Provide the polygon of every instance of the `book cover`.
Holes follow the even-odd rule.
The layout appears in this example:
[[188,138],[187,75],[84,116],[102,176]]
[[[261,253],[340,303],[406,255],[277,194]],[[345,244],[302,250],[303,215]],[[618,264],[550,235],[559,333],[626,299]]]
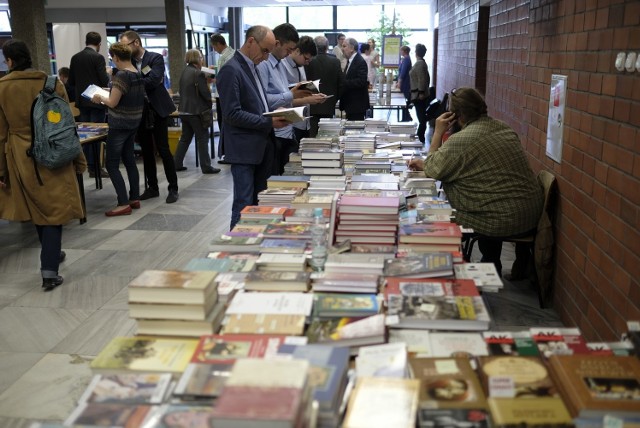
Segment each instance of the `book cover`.
[[108,99],[110,97],[110,93],[109,91],[94,84],[90,84],[81,94],[81,96],[87,99],[91,100],[95,94]]
[[323,345],[304,345],[304,346],[284,344],[279,347],[278,354],[290,355],[294,358],[307,360],[310,364],[309,377],[310,384],[313,389],[313,398],[318,401],[321,410],[337,410],[344,391],[347,370],[349,369],[349,349]]
[[305,106],[301,106],[299,107],[285,108],[281,108],[277,110],[263,113],[264,116],[271,117],[280,117],[284,118],[287,122],[292,123],[300,122],[305,120],[304,112]]
[[493,263],[462,263],[454,266],[455,277],[461,279],[472,279],[478,287],[485,291],[496,291],[504,286],[502,281]]
[[231,301],[226,312],[228,315],[233,314],[272,314],[295,315],[310,316],[313,303],[313,295],[305,293],[287,292],[259,293],[248,293],[237,293]]
[[485,356],[489,355],[487,346],[482,336],[479,332],[471,332],[467,333],[457,332],[431,332],[430,336],[432,357],[459,357],[463,356],[470,358],[477,356]]
[[578,328],[558,328],[532,327],[529,331],[541,355],[548,359],[553,354],[560,355],[585,354],[590,354],[586,341]]
[[227,385],[221,395],[216,402],[216,406],[213,410],[215,426],[222,428],[248,427],[251,421],[258,426],[271,426],[275,427],[296,426],[303,402],[303,390],[296,388],[274,387],[236,386]]
[[399,209],[399,197],[371,197],[351,195],[345,195],[347,194],[341,196],[338,205],[338,213],[367,213],[390,214],[397,214]]
[[194,258],[189,261],[185,267],[185,270],[190,271],[198,271],[231,272],[248,272],[254,270],[256,260],[250,259],[234,259],[230,258],[222,259],[200,258]]
[[242,218],[260,218],[264,217],[273,218],[278,218],[282,219],[285,211],[286,211],[286,207],[261,206],[255,205],[250,205],[242,209],[240,213]]
[[217,397],[221,394],[224,385],[230,374],[233,363],[229,362],[226,363],[190,363],[185,370],[180,378],[172,394],[183,400],[196,400],[209,399]]
[[418,408],[418,428],[472,427],[475,428],[488,428],[492,427],[490,415],[488,409],[444,409]]
[[246,275],[244,289],[248,291],[307,291],[310,283],[309,273],[298,271],[275,271],[262,270],[250,272],[247,276]]
[[380,312],[381,308],[376,294],[356,294],[334,293],[314,293],[314,304],[313,315],[319,317],[337,318],[346,317],[362,317],[374,315]]
[[116,371],[161,372],[166,372],[175,374],[183,372],[190,360],[198,343],[198,339],[176,339],[172,338],[136,336],[137,337],[115,337],[103,349],[89,365],[96,372]]
[[160,407],[158,418],[156,423],[152,425],[155,428],[165,428],[188,427],[196,426],[209,427],[213,426],[213,409],[211,405],[179,404],[166,404]]
[[206,335],[201,337],[191,360],[194,363],[206,363],[210,364],[221,363],[230,363],[239,358],[245,358],[252,357],[256,358],[271,357],[277,354],[278,347],[285,342],[285,335],[248,335],[226,334],[224,335]]
[[419,388],[419,381],[414,379],[399,379],[366,377],[358,379],[354,390],[349,400],[348,408],[342,428],[360,428],[364,427],[373,428],[415,428]]
[[276,238],[299,239],[310,239],[310,224],[281,223],[279,224],[273,224],[267,225],[263,233],[264,238]]
[[264,238],[260,237],[232,237],[225,235],[223,235],[211,241],[209,248],[212,251],[259,251],[259,246]]
[[307,360],[299,359],[291,359],[273,358],[269,359],[259,358],[248,358],[237,360],[233,367],[227,386],[281,387],[302,389],[308,385],[308,379],[310,364]]
[[239,223],[234,226],[234,228],[226,233],[227,237],[228,236],[257,237],[261,235],[264,231],[267,225],[259,225],[243,224]]
[[225,319],[222,334],[273,334],[296,335],[303,335],[306,318],[304,315],[285,314],[231,314]]
[[313,93],[319,93],[320,87],[320,79],[317,79],[312,81],[310,80],[302,81],[288,86],[292,88],[299,85],[299,88],[305,90],[311,91]]
[[406,329],[399,329],[389,329],[388,336],[388,343],[396,343],[401,342],[406,343],[408,355],[411,357],[420,357],[418,358],[430,357],[432,353],[431,351],[430,330]]
[[400,225],[399,230],[399,242],[404,243],[420,243],[443,244],[460,244],[462,235],[459,225],[452,223],[417,223],[415,224]]
[[577,417],[601,417],[608,415],[623,418],[640,417],[640,362],[636,357],[624,356],[610,356],[579,354],[572,355],[551,355],[548,360],[551,372],[572,416]]
[[115,374],[95,375],[78,402],[99,403],[144,404],[158,404],[162,403],[172,378],[171,374],[149,374],[123,373]]
[[419,278],[445,276],[451,276],[453,273],[453,262],[451,253],[429,253],[419,256],[413,256],[396,259],[388,259],[385,261],[384,276],[401,277],[410,277]]
[[152,413],[154,406],[146,405],[136,405],[116,403],[85,403],[80,403],[64,423],[65,426],[101,426],[131,428],[136,428],[142,426]]
[[406,343],[397,342],[363,347],[360,349],[355,361],[356,374],[356,378],[371,377],[402,378],[408,377],[407,354]]
[[491,355],[507,355],[536,356],[540,355],[537,347],[529,331],[520,331],[516,332],[500,331],[498,332],[492,331],[482,333],[487,344]]
[[306,264],[307,258],[305,254],[270,253],[262,253],[256,261],[256,266],[260,269],[271,266],[274,266],[283,269],[287,267],[292,268],[288,270],[303,270]]
[[419,398],[421,407],[434,408],[452,408],[487,409],[487,404],[484,392],[475,372],[468,358],[409,358],[409,364],[412,373],[412,377],[420,381],[420,393]]
[[327,320],[314,319],[311,323],[307,330],[306,335],[310,343],[323,343],[330,344],[332,343],[343,346],[358,346],[382,343],[385,341],[385,335],[386,331],[384,314],[380,314],[369,317],[363,318],[354,318],[326,319]]
[[128,286],[129,296],[129,302],[204,304],[211,293],[211,289],[216,287],[214,280],[218,273],[212,270],[208,272],[193,272],[173,270],[146,270],[130,282]]
[[264,239],[260,246],[260,251],[263,253],[275,253],[298,254],[303,254],[307,246],[307,242],[305,240],[295,239],[282,239],[268,238]]

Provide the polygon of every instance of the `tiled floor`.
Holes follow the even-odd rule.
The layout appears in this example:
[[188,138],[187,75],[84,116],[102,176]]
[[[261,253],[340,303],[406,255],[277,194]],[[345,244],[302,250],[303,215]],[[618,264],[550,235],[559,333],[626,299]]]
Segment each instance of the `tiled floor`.
[[[39,271],[39,248],[34,227],[28,223],[8,223],[0,220],[0,366],[0,427],[28,427],[33,420],[63,421],[69,414],[91,378],[89,362],[113,336],[135,334],[135,324],[128,316],[126,287],[129,281],[145,269],[180,269],[191,259],[206,254],[210,240],[228,229],[232,196],[232,179],[227,165],[218,165],[223,171],[216,175],[204,175],[195,167],[192,150],[185,164],[190,169],[179,173],[180,198],[177,203],[169,205],[164,202],[167,192],[161,164],[157,165],[161,181],[160,198],[142,202],[142,208],[129,216],[106,218],[103,213],[116,205],[115,193],[109,180],[105,180],[103,190],[95,190],[93,180],[85,179],[89,222],[83,225],[74,222],[63,229],[63,247],[67,254],[67,261],[60,267],[66,283],[49,293],[42,292]],[[536,292],[525,281],[517,283],[507,283],[504,291],[486,297],[497,329],[515,329],[535,325],[562,325],[553,310],[538,309]],[[514,253],[506,246],[503,256],[507,273]]]

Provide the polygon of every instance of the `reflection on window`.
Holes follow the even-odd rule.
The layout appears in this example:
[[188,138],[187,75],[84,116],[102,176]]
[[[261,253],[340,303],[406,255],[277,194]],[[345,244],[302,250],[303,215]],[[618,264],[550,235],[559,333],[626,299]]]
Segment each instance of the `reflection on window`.
[[289,22],[299,29],[318,29],[333,28],[333,6],[321,6],[317,7],[289,7]]
[[368,7],[356,6],[337,6],[337,29],[358,29],[369,30],[372,28],[378,27],[379,17],[383,7],[379,5],[366,6]]
[[159,38],[143,38],[143,44],[144,46],[149,48],[158,47],[167,47],[168,45],[168,40],[167,38],[163,38],[157,37]]
[[[286,22],[286,7],[243,7],[243,20],[245,24],[250,26],[257,25],[263,25],[272,28]],[[293,25],[298,26],[294,22]]]
[[0,11],[0,31],[5,32],[11,32],[11,28],[9,19],[8,15],[8,11],[4,10],[5,11]]

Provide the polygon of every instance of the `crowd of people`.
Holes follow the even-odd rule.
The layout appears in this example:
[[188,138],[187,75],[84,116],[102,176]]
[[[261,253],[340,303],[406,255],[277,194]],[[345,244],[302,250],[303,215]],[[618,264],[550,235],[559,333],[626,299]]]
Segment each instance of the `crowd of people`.
[[[220,56],[216,69],[217,107],[220,132],[219,154],[229,166],[234,185],[230,229],[236,225],[245,206],[258,204],[257,194],[266,188],[269,176],[282,174],[291,153],[298,151],[300,139],[317,134],[319,119],[334,117],[337,102],[347,120],[364,120],[369,108],[369,90],[375,85],[380,59],[373,40],[361,44],[341,33],[331,54],[327,37],[300,36],[293,25],[286,23],[272,29],[259,25],[248,28],[243,45],[234,51],[219,33],[210,37],[211,46]],[[155,152],[161,157],[168,184],[167,204],[179,200],[177,171],[185,171],[184,157],[194,135],[204,175],[221,172],[212,166],[208,148],[212,104],[211,79],[202,72],[204,61],[200,50],[188,50],[180,82],[180,100],[178,109],[183,131],[174,156],[168,145],[168,122],[176,107],[164,84],[165,66],[162,55],[146,50],[138,33],[128,30],[108,50],[115,67],[110,74],[100,53],[101,37],[95,32],[86,34],[86,48],[72,57],[69,69],[61,70],[62,80],[55,90],[64,98],[70,91],[79,109],[79,122],[104,122],[108,116],[109,129],[106,146],[106,175],[113,182],[117,198],[116,207],[104,213],[108,216],[130,215],[144,200],[160,197]],[[505,125],[487,116],[487,107],[480,93],[468,87],[451,93],[450,110],[438,118],[427,159],[411,161],[410,168],[423,170],[427,176],[441,180],[453,207],[457,210],[456,220],[488,236],[517,236],[534,229],[542,207],[541,192],[532,174],[516,133]],[[64,168],[44,172],[44,186],[36,185],[25,154],[30,141],[30,103],[42,87],[46,73],[32,69],[29,50],[22,41],[11,40],[2,47],[10,72],[0,82],[0,218],[18,221],[32,220],[42,244],[41,269],[45,291],[63,283],[57,271],[65,253],[61,250],[62,224],[84,216],[75,175],[87,168],[92,176],[100,166],[88,151]],[[430,97],[430,79],[424,44],[415,45],[416,63],[412,66],[409,46],[402,46],[397,83],[406,100],[402,120],[411,120],[410,108],[414,106],[419,124],[417,137],[425,143],[426,110]],[[267,111],[304,106],[306,120],[293,125],[280,116],[263,116]],[[141,145],[146,189],[141,194],[134,152],[135,140]],[[491,241],[478,241],[485,260],[499,263],[499,247]],[[110,88],[109,96],[94,95],[90,100],[80,95],[90,84]],[[307,89],[300,83],[320,79],[319,94]],[[444,136],[455,124],[461,129],[444,144]],[[121,160],[127,172],[129,191],[120,171]],[[8,131],[21,128],[21,134]]]

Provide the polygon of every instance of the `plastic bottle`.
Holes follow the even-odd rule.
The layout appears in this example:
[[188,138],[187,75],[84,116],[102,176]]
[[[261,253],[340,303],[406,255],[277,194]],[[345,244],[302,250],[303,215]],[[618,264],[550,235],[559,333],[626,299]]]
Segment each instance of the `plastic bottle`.
[[326,225],[323,219],[323,212],[322,208],[315,208],[313,222],[311,226],[311,234],[312,238],[311,245],[311,258],[310,265],[314,271],[320,271],[324,270],[324,266],[327,258],[327,238]]

